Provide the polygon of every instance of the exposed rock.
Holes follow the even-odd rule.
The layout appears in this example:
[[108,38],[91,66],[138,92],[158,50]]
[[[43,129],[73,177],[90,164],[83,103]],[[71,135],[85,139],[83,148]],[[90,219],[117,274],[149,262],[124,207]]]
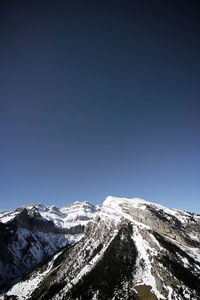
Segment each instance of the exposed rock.
[[137,293],[133,293],[133,299],[138,300],[158,300],[158,299],[155,295],[155,294],[151,292],[151,286],[141,285],[137,285],[139,286],[135,286],[134,288],[136,292]]
[[25,207],[14,219],[8,222],[8,224],[12,224],[14,227],[19,228],[24,228],[34,233],[37,232],[42,232],[46,233],[50,232],[55,233],[62,233],[60,229],[56,227],[53,221],[49,221],[42,219],[40,214],[39,213],[39,212],[33,210],[27,211],[27,209]]

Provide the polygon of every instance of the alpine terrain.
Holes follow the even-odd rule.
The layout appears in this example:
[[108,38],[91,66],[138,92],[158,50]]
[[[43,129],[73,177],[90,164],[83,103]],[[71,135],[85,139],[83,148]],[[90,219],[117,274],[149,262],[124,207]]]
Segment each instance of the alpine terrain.
[[63,247],[69,247],[69,245],[78,241],[84,235],[84,228],[88,221],[94,217],[99,208],[94,206],[87,202],[76,202],[73,204],[59,209],[54,206],[48,207],[38,204],[19,208],[13,211],[4,211],[0,212],[0,288],[1,292],[5,291],[16,282],[18,282],[23,276],[31,271],[37,266],[45,261]]
[[[12,212],[2,212],[0,221],[1,231],[0,267],[1,281],[1,290],[5,292],[12,285],[11,289],[7,291],[6,295],[16,295],[17,299],[42,300],[76,300],[98,300],[118,300],[122,299],[129,300],[133,299],[148,300],[180,300],[185,299],[200,300],[200,215],[176,209],[172,209],[137,198],[129,199],[108,196],[100,209],[86,202],[73,204],[62,209],[37,205],[18,209]],[[38,266],[40,262],[44,263]]]

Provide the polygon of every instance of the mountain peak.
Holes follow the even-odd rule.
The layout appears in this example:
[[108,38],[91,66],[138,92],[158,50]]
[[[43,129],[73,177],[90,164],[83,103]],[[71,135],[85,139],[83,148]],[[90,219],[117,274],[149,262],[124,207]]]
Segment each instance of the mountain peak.
[[108,196],[103,203],[103,206],[108,206],[112,207],[111,206],[115,207],[117,205],[129,203],[130,204],[135,205],[146,204],[144,203],[150,204],[151,202],[146,201],[143,199],[135,197],[133,198],[126,198],[120,197]]

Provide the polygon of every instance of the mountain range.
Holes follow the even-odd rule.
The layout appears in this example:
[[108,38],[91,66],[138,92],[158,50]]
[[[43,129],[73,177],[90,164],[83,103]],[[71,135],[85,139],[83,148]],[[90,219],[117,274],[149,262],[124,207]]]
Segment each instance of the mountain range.
[[180,300],[187,299],[200,300],[200,215],[177,209],[172,209],[137,198],[129,199],[108,196],[101,207],[92,205],[88,202],[77,202],[59,209],[54,206],[48,207],[39,204],[22,207],[12,211],[6,211],[0,212],[0,240],[1,244],[0,253],[0,281],[1,299],[7,295],[16,295],[17,299],[42,300],[76,300],[107,300],[130,299],[149,300]]

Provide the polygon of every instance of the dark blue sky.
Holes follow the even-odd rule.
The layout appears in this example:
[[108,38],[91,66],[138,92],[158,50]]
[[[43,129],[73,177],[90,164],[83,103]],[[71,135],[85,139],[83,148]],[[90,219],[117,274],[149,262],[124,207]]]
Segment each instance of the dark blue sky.
[[1,1],[0,8],[0,131],[0,192],[2,209],[12,209],[21,205],[39,202],[49,205],[63,206],[77,200],[81,201],[85,200],[101,204],[107,195],[130,197],[139,197],[171,207],[181,208],[200,213],[200,102],[200,9],[197,1],[134,1]]

